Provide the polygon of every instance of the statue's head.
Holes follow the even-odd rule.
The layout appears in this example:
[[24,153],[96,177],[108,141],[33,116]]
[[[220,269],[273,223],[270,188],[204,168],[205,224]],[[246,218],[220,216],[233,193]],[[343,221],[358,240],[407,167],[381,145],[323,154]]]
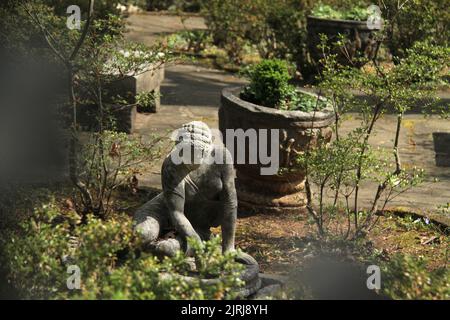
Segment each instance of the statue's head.
[[212,147],[212,134],[210,128],[205,123],[198,121],[194,121],[183,125],[181,128],[177,130],[176,137],[176,153],[179,158],[178,160],[190,169],[194,169],[201,165],[210,152]]

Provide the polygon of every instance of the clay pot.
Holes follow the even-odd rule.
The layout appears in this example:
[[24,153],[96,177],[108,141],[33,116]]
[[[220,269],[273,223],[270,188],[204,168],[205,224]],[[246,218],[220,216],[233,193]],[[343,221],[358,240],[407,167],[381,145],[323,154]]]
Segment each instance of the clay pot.
[[[305,182],[304,170],[297,164],[296,157],[309,148],[314,148],[320,143],[327,143],[331,140],[332,130],[330,126],[334,121],[334,114],[331,107],[315,112],[285,111],[253,104],[239,98],[242,87],[223,89],[221,104],[219,111],[219,127],[223,136],[224,142],[228,147],[226,129],[241,129],[245,131],[249,129],[279,129],[278,139],[275,143],[280,148],[278,163],[280,167],[277,174],[267,175],[261,174],[261,168],[268,166],[261,163],[259,156],[256,164],[237,164],[236,152],[234,152],[234,162],[237,173],[237,179],[236,186],[238,194],[239,206],[257,212],[280,212],[292,210],[298,210],[305,207],[307,203],[304,186]],[[250,147],[248,141],[243,145],[247,160]],[[271,143],[271,134],[267,133],[269,146]],[[256,147],[259,155],[260,141]],[[307,91],[299,90],[310,95]]]

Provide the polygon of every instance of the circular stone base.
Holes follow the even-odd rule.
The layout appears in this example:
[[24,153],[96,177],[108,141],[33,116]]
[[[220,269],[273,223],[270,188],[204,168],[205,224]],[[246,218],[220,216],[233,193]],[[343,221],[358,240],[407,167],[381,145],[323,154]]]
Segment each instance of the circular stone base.
[[307,204],[306,192],[302,191],[286,195],[272,195],[251,191],[242,186],[236,186],[237,192],[239,207],[245,210],[257,213],[277,213],[296,212],[303,211]]

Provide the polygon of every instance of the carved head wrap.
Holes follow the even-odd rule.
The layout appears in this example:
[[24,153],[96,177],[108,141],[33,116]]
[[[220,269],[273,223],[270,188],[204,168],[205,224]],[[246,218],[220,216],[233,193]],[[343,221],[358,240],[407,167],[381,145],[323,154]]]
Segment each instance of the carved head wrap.
[[203,152],[204,154],[210,150],[212,143],[212,134],[210,128],[204,123],[200,121],[194,121],[189,123],[185,124],[178,130],[177,135],[177,145],[184,145],[188,144],[195,149]]

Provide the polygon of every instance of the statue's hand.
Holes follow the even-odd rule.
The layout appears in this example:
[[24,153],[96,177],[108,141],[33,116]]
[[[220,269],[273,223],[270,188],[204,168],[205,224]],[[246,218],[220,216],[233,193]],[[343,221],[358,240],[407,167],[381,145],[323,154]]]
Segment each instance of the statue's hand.
[[[186,248],[185,255],[190,257],[194,256],[194,249],[189,245],[189,241],[186,241]],[[195,234],[189,237],[189,238],[193,239],[197,242],[199,246],[203,246],[203,242],[198,234]]]
[[248,254],[244,252],[238,252],[238,253],[235,259],[236,262],[246,265],[258,265],[257,261],[251,256]]

